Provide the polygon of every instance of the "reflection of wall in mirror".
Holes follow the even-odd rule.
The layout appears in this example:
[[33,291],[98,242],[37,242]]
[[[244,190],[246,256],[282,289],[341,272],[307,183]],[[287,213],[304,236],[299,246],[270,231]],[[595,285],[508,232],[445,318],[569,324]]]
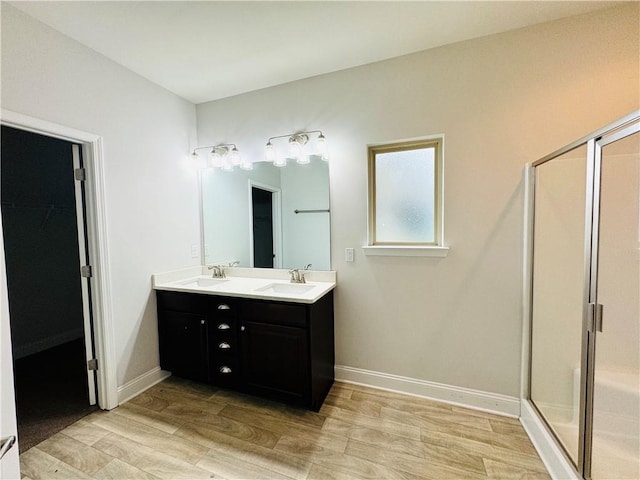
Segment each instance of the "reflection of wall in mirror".
[[294,210],[329,209],[329,185],[328,164],[317,157],[312,157],[310,164],[300,165],[289,159],[286,167],[279,168],[265,162],[256,162],[252,171],[237,170],[226,172],[216,169],[202,170],[202,201],[203,231],[205,248],[204,257],[205,264],[226,264],[237,260],[242,267],[251,267],[250,242],[250,210],[249,179],[259,184],[282,189],[282,235],[283,251],[282,268],[301,268],[308,264],[315,270],[330,270],[330,214],[326,212],[294,214]]
[[330,214],[326,212],[306,213],[295,214],[295,210],[326,210],[330,209],[329,200],[329,187],[328,164],[316,157],[312,157],[311,164],[300,165],[292,162],[282,169],[281,178],[282,193],[283,252],[283,264],[289,268],[302,268],[308,264],[312,264],[312,270],[330,270]]
[[249,221],[250,209],[248,189],[248,180],[252,179],[258,182],[276,187],[280,187],[280,176],[278,171],[270,165],[257,163],[253,171],[235,170],[231,172],[227,172],[217,169],[207,169],[202,171],[202,208],[205,251],[204,258],[206,264],[224,264],[238,260],[240,266],[250,266],[250,225]]

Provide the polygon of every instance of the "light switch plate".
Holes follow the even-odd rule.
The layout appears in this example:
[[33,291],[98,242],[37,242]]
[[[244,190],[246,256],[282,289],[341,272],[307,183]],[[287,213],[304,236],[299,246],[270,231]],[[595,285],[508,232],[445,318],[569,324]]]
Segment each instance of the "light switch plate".
[[199,256],[199,245],[195,244],[191,245],[191,254],[192,258],[198,258]]
[[348,262],[354,262],[354,248],[346,248],[345,251],[345,261]]

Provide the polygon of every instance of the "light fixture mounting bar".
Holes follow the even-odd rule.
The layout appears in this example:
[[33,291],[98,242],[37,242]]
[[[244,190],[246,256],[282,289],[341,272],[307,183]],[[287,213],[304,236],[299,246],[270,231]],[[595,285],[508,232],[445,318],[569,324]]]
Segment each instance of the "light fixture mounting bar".
[[267,143],[270,143],[272,140],[282,138],[288,138],[295,137],[301,135],[307,135],[317,133],[320,135],[323,135],[321,131],[319,130],[312,130],[310,131],[302,131],[288,134],[284,135],[274,136],[269,138]]
[[231,149],[237,149],[237,148],[236,144],[232,143],[223,143],[221,144],[197,147],[193,149],[193,154],[195,154],[197,150],[206,149],[211,149],[213,150],[217,148],[221,148],[223,147],[227,149],[228,152],[229,148],[227,147],[234,147]]

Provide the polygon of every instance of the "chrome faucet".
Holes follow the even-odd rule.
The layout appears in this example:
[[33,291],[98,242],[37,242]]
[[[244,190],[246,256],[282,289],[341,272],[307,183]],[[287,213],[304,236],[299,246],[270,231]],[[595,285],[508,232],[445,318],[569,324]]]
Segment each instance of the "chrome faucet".
[[225,275],[224,267],[220,265],[213,265],[208,267],[209,270],[213,270],[212,275],[213,278],[226,278],[226,273]]
[[[293,270],[288,270],[291,275],[290,283],[306,283],[305,274],[301,272],[300,273],[300,269],[291,269]],[[312,264],[309,264],[304,267],[304,270],[309,270]]]
[[290,282],[293,283],[306,283],[304,273],[301,273],[299,269],[293,269],[288,272],[292,275],[291,276]]

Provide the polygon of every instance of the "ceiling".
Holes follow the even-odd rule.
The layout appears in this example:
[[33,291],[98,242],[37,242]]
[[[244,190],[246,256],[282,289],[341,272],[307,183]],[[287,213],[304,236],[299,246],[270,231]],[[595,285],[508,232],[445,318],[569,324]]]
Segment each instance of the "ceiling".
[[196,104],[205,102],[456,42],[610,7],[618,2],[590,1],[504,1],[416,1],[412,2],[274,1],[255,2],[245,1],[118,1],[56,1],[32,2],[8,2],[22,11],[157,84]]

